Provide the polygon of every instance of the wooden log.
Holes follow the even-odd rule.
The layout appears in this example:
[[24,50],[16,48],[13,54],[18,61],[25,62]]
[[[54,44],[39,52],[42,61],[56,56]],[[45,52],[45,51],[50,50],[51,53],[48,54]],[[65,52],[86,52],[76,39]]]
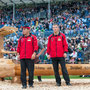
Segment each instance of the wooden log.
[[16,54],[18,52],[14,51],[7,51],[2,49],[1,52],[1,53],[6,54]]
[[18,28],[6,26],[4,26],[4,27],[0,29],[0,37],[1,35],[4,36],[8,35],[12,33],[16,33],[17,30],[18,32]]
[[13,60],[6,59],[2,59],[4,58],[0,59],[0,78],[7,77],[11,77],[15,76],[15,64],[11,61]]
[[[69,75],[90,75],[90,64],[68,64],[66,65]],[[35,76],[43,76],[54,75],[52,64],[35,64],[35,68],[34,73]],[[20,76],[21,71],[20,73],[21,70],[20,69],[20,64],[16,64],[15,67],[15,74],[16,76]],[[60,65],[59,68],[59,73],[62,74]],[[28,72],[27,70],[27,74],[28,76]]]
[[4,42],[3,41],[4,37],[2,36],[0,36],[0,58],[3,58],[3,53],[2,55],[1,49],[4,49],[3,44]]
[[4,51],[4,46],[3,48],[4,40],[4,36],[5,36],[12,33],[17,33],[15,32],[19,29],[17,28],[5,26],[4,27],[0,29],[0,58],[3,58],[3,53],[15,53],[17,52],[12,52]]
[[[21,72],[20,64],[15,64],[11,61],[13,60],[6,59],[2,59],[4,58],[0,59],[0,78],[9,77],[20,76]],[[90,64],[66,64],[66,65],[69,75],[90,75]],[[53,68],[52,64],[35,64],[35,68],[34,73],[35,76],[47,76],[54,75]],[[61,68],[59,65],[59,71],[60,75],[62,75]],[[27,74],[28,76],[28,72],[27,70]]]

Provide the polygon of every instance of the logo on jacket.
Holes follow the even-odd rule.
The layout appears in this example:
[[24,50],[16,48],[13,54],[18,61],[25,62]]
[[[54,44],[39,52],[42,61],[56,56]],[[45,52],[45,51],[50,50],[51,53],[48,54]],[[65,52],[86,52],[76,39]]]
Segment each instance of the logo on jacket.
[[58,41],[61,41],[61,38],[58,38]]
[[30,38],[26,41],[31,41],[31,38]]

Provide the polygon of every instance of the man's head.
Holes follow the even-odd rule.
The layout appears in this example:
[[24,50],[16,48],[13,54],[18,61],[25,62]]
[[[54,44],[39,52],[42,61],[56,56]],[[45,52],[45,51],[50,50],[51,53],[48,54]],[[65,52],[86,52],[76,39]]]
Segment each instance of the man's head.
[[28,35],[30,32],[30,27],[26,26],[24,26],[23,29],[23,35]]
[[54,34],[58,34],[60,30],[59,27],[59,25],[57,24],[53,24],[53,28]]

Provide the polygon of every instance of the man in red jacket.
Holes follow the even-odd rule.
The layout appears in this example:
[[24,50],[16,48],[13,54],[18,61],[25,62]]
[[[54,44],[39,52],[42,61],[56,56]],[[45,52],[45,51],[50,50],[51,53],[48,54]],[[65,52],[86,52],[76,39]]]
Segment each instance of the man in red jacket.
[[66,54],[68,51],[68,46],[65,35],[64,34],[60,32],[59,27],[56,23],[55,25],[54,23],[53,28],[54,33],[50,35],[48,39],[47,50],[47,56],[49,60],[51,57],[52,61],[53,67],[55,75],[56,80],[56,84],[57,86],[61,86],[61,79],[59,73],[59,63],[60,63],[63,76],[66,82],[66,85],[71,85],[70,82],[69,76],[65,65],[65,57],[68,55]]
[[26,72],[26,67],[28,69],[29,75],[29,80],[28,84],[29,82],[29,87],[33,87],[33,83],[34,69],[34,60],[36,56],[36,53],[38,49],[38,45],[36,36],[32,35],[30,32],[30,27],[26,26],[24,26],[23,29],[23,37],[22,35],[18,41],[17,51],[19,57],[20,56],[21,70],[21,80],[22,84],[23,88],[22,86],[23,89],[27,88]]

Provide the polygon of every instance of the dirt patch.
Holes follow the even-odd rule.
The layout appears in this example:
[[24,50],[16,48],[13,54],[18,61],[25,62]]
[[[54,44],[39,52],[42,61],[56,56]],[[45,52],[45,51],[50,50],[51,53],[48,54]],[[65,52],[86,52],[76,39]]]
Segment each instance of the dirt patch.
[[[90,90],[90,79],[71,79],[71,82],[72,86],[66,86],[65,82],[62,78],[62,86],[58,87],[54,85],[56,84],[54,79],[43,79],[42,82],[38,82],[35,78],[34,83],[34,88],[31,88],[27,87],[27,90]],[[22,88],[21,84],[14,83],[10,83],[12,82],[8,80],[4,81],[0,81],[0,90],[22,90],[22,89],[21,86]]]

